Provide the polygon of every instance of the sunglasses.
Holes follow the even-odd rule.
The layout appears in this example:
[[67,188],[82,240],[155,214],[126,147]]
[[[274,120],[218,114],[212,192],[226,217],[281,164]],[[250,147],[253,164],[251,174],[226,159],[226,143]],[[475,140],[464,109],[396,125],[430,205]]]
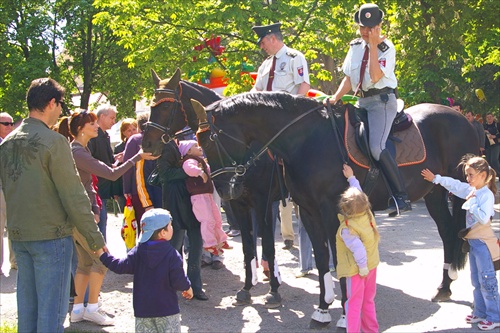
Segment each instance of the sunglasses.
[[16,124],[13,122],[0,122],[0,124],[4,125],[5,126],[10,126],[8,125],[13,126]]

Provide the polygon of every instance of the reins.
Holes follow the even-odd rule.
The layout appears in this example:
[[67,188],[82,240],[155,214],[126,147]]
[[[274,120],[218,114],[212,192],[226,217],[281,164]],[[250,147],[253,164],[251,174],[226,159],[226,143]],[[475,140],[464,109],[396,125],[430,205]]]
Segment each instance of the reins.
[[294,119],[274,135],[265,145],[244,164],[237,165],[237,163],[227,152],[227,151],[220,142],[218,136],[219,134],[223,134],[235,141],[240,143],[248,149],[250,147],[240,140],[217,128],[213,123],[210,116],[207,117],[210,128],[212,133],[211,138],[216,144],[221,165],[224,165],[220,151],[221,149],[234,167],[223,167],[212,172],[212,177],[225,173],[231,172],[235,173],[235,176],[243,176],[250,167],[268,150],[270,145],[285,131],[303,118],[311,113],[323,108],[323,104],[318,106],[307,111]]

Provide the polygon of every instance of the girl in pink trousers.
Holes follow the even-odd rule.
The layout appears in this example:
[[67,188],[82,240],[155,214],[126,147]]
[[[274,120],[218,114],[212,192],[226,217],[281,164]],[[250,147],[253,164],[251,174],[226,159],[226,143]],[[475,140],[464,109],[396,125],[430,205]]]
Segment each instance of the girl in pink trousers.
[[182,168],[189,177],[186,180],[187,191],[191,194],[191,201],[194,215],[201,224],[200,228],[203,241],[203,246],[205,250],[217,256],[223,253],[223,249],[233,249],[227,242],[227,236],[222,227],[222,217],[219,208],[215,202],[213,195],[214,189],[213,183],[210,177],[210,169],[203,157],[203,151],[195,140],[185,140],[179,142],[179,148],[182,158]]
[[345,304],[347,332],[379,332],[379,327],[376,315],[375,303],[376,289],[376,275],[379,258],[378,244],[380,239],[368,198],[362,191],[358,181],[354,176],[352,170],[348,165],[344,165],[343,173],[351,186],[343,193],[339,202],[340,215],[339,213],[340,226],[336,236],[337,260],[338,258],[337,273],[338,278],[346,277],[347,299]]

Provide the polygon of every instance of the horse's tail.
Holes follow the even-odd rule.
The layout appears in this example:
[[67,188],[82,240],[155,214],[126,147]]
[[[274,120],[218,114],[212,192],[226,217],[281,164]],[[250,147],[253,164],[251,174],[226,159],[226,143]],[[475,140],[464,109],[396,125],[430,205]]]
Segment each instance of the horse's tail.
[[453,246],[453,254],[452,267],[456,270],[460,270],[464,268],[467,260],[467,255],[462,251],[462,247],[464,240],[458,237],[458,233],[461,229],[465,228],[465,219],[466,211],[461,207],[466,200],[453,196],[452,212],[453,220],[451,233],[452,231],[454,239]]

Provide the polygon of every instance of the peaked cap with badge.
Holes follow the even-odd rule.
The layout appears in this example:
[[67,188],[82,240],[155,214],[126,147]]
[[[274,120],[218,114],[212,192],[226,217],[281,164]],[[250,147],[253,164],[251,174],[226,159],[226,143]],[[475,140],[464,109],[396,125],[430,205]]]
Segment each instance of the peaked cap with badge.
[[263,38],[269,34],[274,33],[280,32],[281,23],[280,22],[269,25],[263,26],[256,26],[252,27],[252,30],[257,34],[258,38],[256,44],[259,45]]
[[380,24],[384,16],[384,13],[376,4],[368,3],[362,5],[358,11],[354,15],[354,21],[361,26],[372,27],[376,26],[376,25]]

